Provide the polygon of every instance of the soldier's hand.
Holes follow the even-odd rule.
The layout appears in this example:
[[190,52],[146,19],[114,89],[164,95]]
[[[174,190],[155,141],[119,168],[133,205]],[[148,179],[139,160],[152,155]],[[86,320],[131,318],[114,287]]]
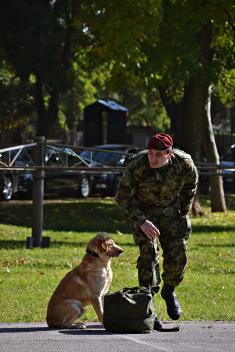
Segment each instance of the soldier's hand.
[[145,220],[145,222],[139,227],[150,240],[156,239],[155,238],[160,236],[160,232],[158,228],[151,222],[149,220]]

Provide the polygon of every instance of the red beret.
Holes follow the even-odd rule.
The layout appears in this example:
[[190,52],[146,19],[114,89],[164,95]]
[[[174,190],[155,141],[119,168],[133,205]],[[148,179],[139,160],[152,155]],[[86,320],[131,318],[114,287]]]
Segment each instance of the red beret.
[[173,144],[173,141],[171,136],[167,134],[163,133],[158,133],[151,137],[148,143],[148,149],[164,150],[172,148]]

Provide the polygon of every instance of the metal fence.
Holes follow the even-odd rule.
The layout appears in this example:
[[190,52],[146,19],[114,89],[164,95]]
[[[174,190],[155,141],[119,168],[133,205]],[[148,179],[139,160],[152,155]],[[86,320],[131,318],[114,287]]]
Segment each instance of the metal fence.
[[[45,152],[46,142],[44,137],[38,137],[36,142],[12,147],[0,149],[0,172],[14,172],[19,173],[32,172],[33,176],[33,183],[32,198],[33,202],[32,213],[32,237],[28,237],[26,241],[27,248],[37,247],[38,246],[45,247],[50,246],[50,238],[42,236],[43,226],[43,212],[44,184],[45,172],[53,169],[53,172],[59,171],[62,172],[68,170],[75,173],[86,173],[95,174],[103,172],[107,172],[121,174],[125,168],[116,166],[94,167],[92,165],[92,152],[101,150],[97,148],[77,147],[68,145],[54,144],[50,144],[51,147],[66,151],[69,155],[73,155],[75,161],[72,165],[66,157],[63,160],[62,166],[58,167],[45,165]],[[229,166],[221,164],[217,165],[209,163],[201,162],[196,164],[200,176],[224,176],[235,177],[235,166]],[[81,157],[78,152],[84,149],[91,151],[91,158],[89,162]],[[104,150],[108,153],[113,153],[124,154],[126,153],[110,150]],[[28,164],[21,158],[27,156]],[[78,166],[81,162],[83,166]]]

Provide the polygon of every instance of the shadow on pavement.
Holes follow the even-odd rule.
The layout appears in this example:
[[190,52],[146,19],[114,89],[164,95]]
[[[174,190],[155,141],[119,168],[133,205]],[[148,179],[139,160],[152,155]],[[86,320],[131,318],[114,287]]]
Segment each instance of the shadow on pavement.
[[4,328],[0,328],[0,333],[14,333],[31,332],[40,331],[44,331],[51,330],[47,327],[8,327],[10,328],[6,327]]

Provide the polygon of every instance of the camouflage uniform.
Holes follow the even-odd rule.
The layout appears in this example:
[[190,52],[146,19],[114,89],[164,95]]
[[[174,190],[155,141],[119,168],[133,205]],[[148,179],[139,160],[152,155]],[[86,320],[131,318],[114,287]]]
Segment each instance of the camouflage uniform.
[[129,219],[133,232],[134,241],[139,247],[140,251],[140,255],[137,261],[139,284],[147,287],[151,286],[156,293],[160,287],[159,252],[159,248],[156,241],[151,241],[140,229],[140,225],[146,220],[151,221],[160,231],[159,241],[162,249],[163,261],[163,271],[162,278],[165,283],[176,287],[182,281],[187,260],[186,253],[186,242],[191,232],[191,224],[188,215],[191,206],[195,195],[198,178],[197,170],[190,156],[181,150],[174,150],[174,153],[170,161],[166,166],[156,169],[150,167],[148,159],[147,151],[139,153],[127,168],[120,182],[118,190],[115,197],[117,203]]

